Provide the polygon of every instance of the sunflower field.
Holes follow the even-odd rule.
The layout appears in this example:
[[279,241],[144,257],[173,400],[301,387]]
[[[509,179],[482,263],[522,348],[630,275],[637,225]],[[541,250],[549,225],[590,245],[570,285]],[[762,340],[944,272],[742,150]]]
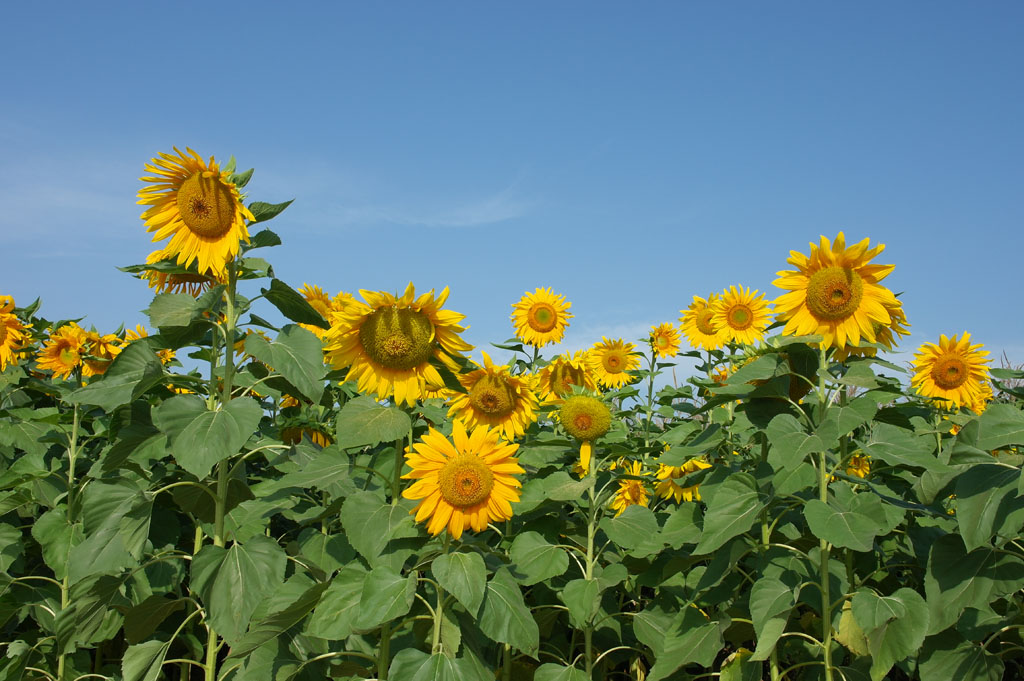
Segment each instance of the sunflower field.
[[[993,681],[1024,678],[1024,476],[1023,372],[993,366],[982,346],[958,328],[918,348],[910,370],[884,358],[910,331],[902,302],[884,283],[896,265],[877,263],[884,246],[824,237],[779,263],[776,298],[738,284],[703,297],[686,293],[679,322],[665,322],[641,339],[600,338],[586,352],[560,350],[572,304],[552,289],[538,288],[510,305],[511,338],[473,360],[461,314],[446,307],[448,288],[328,293],[314,283],[295,288],[277,278],[265,254],[282,240],[264,225],[289,206],[248,200],[242,193],[253,172],[175,149],[145,166],[142,221],[160,248],[126,272],[154,290],[146,327],[98,330],[40,316],[41,306],[0,295],[0,680],[348,681],[827,680]],[[676,361],[695,368],[691,377],[676,377]]]

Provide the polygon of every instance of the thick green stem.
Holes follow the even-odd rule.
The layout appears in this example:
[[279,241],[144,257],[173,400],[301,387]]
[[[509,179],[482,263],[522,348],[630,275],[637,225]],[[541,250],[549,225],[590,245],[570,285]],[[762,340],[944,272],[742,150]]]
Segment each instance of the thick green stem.
[[[771,541],[771,526],[769,521],[768,510],[766,506],[761,512],[761,547],[762,555],[766,554],[769,549]],[[777,648],[773,648],[770,654],[769,660],[771,681],[779,681],[781,677],[778,659],[778,653]],[[766,437],[762,436],[761,451],[762,460],[767,462],[769,447],[769,443]]]
[[[597,523],[597,505],[594,484],[588,488],[589,507],[588,512],[587,545],[585,578],[589,580],[593,579],[593,575],[595,560],[594,545]],[[586,674],[588,679],[592,678],[594,660],[592,640],[593,628],[592,622],[587,622],[584,628],[585,658]],[[591,454],[588,474],[591,479],[595,477],[597,464],[596,455]]]
[[[67,519],[69,526],[73,526],[74,522],[75,484],[75,470],[78,451],[78,436],[81,423],[80,407],[76,403],[74,407],[72,429],[68,449],[69,459],[67,501]],[[67,609],[70,604],[70,583],[67,566],[61,584],[61,611]],[[57,681],[65,681],[66,654],[60,652],[57,663]],[[77,381],[80,383],[80,376]]]
[[651,424],[653,412],[653,394],[655,371],[655,363],[656,353],[652,342],[651,353],[649,360],[648,392],[646,410],[646,419],[644,436],[645,448],[644,456],[647,457],[647,449],[650,445],[650,438]]
[[[443,652],[442,647],[441,634],[444,602],[446,595],[442,586],[438,583],[436,586],[437,595],[436,606],[434,610],[434,622],[432,644],[432,654],[438,654]],[[442,553],[441,555],[447,555],[449,549],[451,537],[449,532],[445,531]]]
[[389,623],[385,623],[381,628],[380,648],[377,660],[377,679],[380,681],[386,681],[388,678],[388,671],[390,663],[390,645],[391,629]]
[[[822,641],[824,661],[824,681],[833,681],[833,670],[831,653],[833,633],[832,627],[829,560],[830,546],[826,540],[819,539],[820,559],[819,571],[821,582],[822,608]],[[827,349],[821,344],[820,349],[819,384],[819,424],[823,421],[826,413],[828,400],[826,378],[828,374],[828,364]],[[822,503],[828,504],[828,491],[829,473],[827,452],[823,451],[819,455],[818,469],[819,485],[819,498]]]
[[503,655],[502,670],[502,681],[512,681],[512,665],[511,648],[509,644],[503,644],[502,657]]

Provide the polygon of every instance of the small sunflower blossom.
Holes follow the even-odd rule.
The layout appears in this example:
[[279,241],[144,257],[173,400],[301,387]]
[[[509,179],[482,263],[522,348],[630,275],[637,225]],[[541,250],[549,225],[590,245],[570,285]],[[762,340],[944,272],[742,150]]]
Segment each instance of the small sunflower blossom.
[[652,326],[651,332],[649,340],[653,351],[658,358],[669,358],[674,357],[679,353],[681,340],[679,331],[670,321],[657,326]]
[[0,371],[4,371],[8,365],[16,364],[21,352],[31,341],[27,330],[33,325],[24,323],[13,313],[14,307],[14,299],[8,296],[0,296]]
[[513,514],[512,503],[519,501],[521,484],[515,475],[525,473],[514,456],[519,446],[503,441],[498,431],[482,425],[469,432],[460,420],[454,420],[451,441],[431,426],[422,439],[405,452],[406,462],[411,469],[402,478],[416,480],[401,493],[404,498],[420,501],[411,512],[417,523],[427,521],[427,531],[436,537],[445,528],[454,539],[461,538],[462,533],[470,528],[477,532],[484,531],[489,523],[510,519]]
[[[148,337],[148,331],[143,325],[139,324],[133,329],[127,329],[125,332],[125,338],[126,344],[132,342]],[[175,359],[175,352],[170,349],[157,349],[156,353],[163,365],[167,365]]]
[[865,479],[870,475],[871,467],[870,456],[860,453],[855,453],[847,460],[846,471],[847,475]]
[[[631,505],[648,506],[649,496],[645,483],[638,479],[629,478],[619,480],[619,487],[611,502],[611,506],[616,512],[616,516],[621,515],[623,511]],[[622,467],[622,474],[637,477],[644,475],[643,467],[640,461],[625,462]]]
[[88,333],[76,323],[72,322],[62,326],[51,332],[38,353],[36,363],[38,369],[51,372],[55,378],[68,378],[74,370],[81,366],[83,358],[87,351]]
[[526,344],[540,349],[549,343],[560,343],[573,315],[569,310],[571,303],[565,301],[564,295],[554,294],[550,288],[537,288],[533,294],[526,292],[520,300],[513,305],[514,310],[511,316],[512,323],[516,330],[516,336]]
[[847,248],[844,235],[841,231],[833,242],[821,235],[820,245],[810,244],[810,256],[792,250],[788,261],[798,269],[780,271],[774,285],[787,291],[774,300],[778,320],[786,322],[783,335],[823,335],[822,345],[826,348],[840,348],[846,345],[858,346],[862,339],[873,344],[877,339],[876,328],[889,326],[892,322],[889,310],[900,305],[892,291],[878,283],[893,271],[894,265],[874,265],[869,262],[884,250],[884,244],[869,248],[869,238]]
[[94,331],[88,331],[86,335],[86,355],[83,359],[82,373],[84,377],[89,377],[104,374],[113,360],[123,349],[124,343],[117,335],[111,334],[102,335]]
[[989,379],[988,352],[981,350],[983,344],[971,344],[971,335],[965,332],[961,338],[955,335],[950,338],[942,334],[938,344],[924,343],[917,352],[913,364],[914,374],[911,379],[911,386],[924,397],[947,400],[954,409],[975,404],[984,397],[984,386]]
[[[321,287],[305,283],[297,291],[311,307],[313,307],[326,321],[330,321],[332,310],[332,302],[330,297],[325,293]],[[327,329],[314,324],[299,323],[299,326],[308,330],[321,339],[326,335]]]
[[727,334],[726,330],[714,324],[714,307],[720,298],[717,294],[711,293],[707,299],[694,295],[693,301],[687,309],[680,311],[682,315],[679,319],[682,331],[693,348],[698,349],[713,350],[723,348],[727,341]]
[[587,353],[583,351],[577,351],[571,354],[567,352],[557,356],[546,366],[541,369],[538,375],[538,387],[541,399],[545,405],[552,404],[560,404],[566,396],[572,393],[574,386],[592,392],[597,391],[597,381],[587,362]]
[[657,482],[655,488],[655,492],[659,497],[667,499],[674,499],[677,504],[683,502],[700,501],[699,484],[683,486],[676,482],[691,473],[710,468],[711,464],[703,457],[697,457],[687,461],[680,466],[670,466],[660,463],[656,474]]
[[764,301],[764,294],[748,288],[732,286],[721,294],[711,307],[712,313],[711,325],[722,331],[727,343],[752,345],[764,339],[764,330],[771,324],[771,306]]
[[526,430],[538,417],[539,402],[536,392],[536,378],[529,374],[511,375],[508,365],[495,365],[486,352],[482,353],[484,366],[457,377],[467,392],[455,394],[451,401],[448,414],[450,418],[462,419],[469,429],[484,425],[496,428],[508,441],[524,436]]
[[607,388],[615,389],[631,383],[634,379],[627,372],[638,368],[640,364],[640,359],[634,351],[634,344],[625,342],[621,339],[610,340],[606,337],[602,337],[602,341],[594,345],[588,353],[587,361],[599,384]]
[[607,405],[597,398],[585,395],[572,395],[564,400],[558,412],[558,420],[566,432],[581,441],[580,458],[579,465],[584,474],[589,473],[592,454],[592,443],[607,433],[611,426],[611,411]]

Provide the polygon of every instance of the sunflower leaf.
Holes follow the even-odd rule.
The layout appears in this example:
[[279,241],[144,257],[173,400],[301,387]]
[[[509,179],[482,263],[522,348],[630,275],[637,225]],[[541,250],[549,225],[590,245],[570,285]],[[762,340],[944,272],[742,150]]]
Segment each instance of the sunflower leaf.
[[295,199],[276,204],[271,204],[263,202],[251,202],[248,207],[254,218],[249,224],[254,224],[271,220],[285,210]]
[[317,310],[310,305],[300,294],[281,280],[273,278],[269,289],[261,289],[261,294],[287,318],[295,323],[314,325],[328,330],[330,325]]
[[256,333],[248,335],[245,342],[246,352],[267,365],[272,367],[286,379],[307,398],[314,402],[319,402],[324,390],[324,377],[326,370],[323,362],[322,345],[319,339],[311,332],[301,327],[287,324],[280,332],[275,340],[268,342]]

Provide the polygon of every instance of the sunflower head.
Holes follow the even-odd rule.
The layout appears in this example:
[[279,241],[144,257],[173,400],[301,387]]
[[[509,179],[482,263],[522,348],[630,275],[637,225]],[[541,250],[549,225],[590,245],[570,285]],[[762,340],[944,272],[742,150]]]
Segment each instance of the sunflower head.
[[560,408],[558,418],[564,429],[571,435],[579,440],[586,442],[595,441],[607,433],[611,425],[611,412],[609,408],[602,400],[586,395],[574,395],[565,399]]
[[847,462],[846,471],[847,475],[866,479],[870,473],[871,468],[870,457],[861,453],[856,453],[851,456]]
[[101,335],[94,331],[88,331],[86,335],[86,356],[84,360],[82,371],[83,376],[88,377],[105,374],[112,361],[122,350],[124,343],[114,334]]
[[894,270],[893,265],[873,265],[869,262],[885,249],[883,244],[869,249],[869,238],[852,246],[846,247],[844,235],[841,231],[833,242],[822,235],[819,245],[810,244],[811,251],[809,256],[793,251],[787,261],[798,269],[780,271],[774,285],[788,291],[774,300],[779,319],[787,322],[782,332],[787,335],[822,335],[824,347],[841,347],[847,344],[858,346],[862,338],[869,342],[876,342],[876,325],[889,326],[892,321],[889,309],[900,306],[892,291],[878,283]]
[[219,284],[227,283],[226,273],[219,274],[211,269],[207,270],[203,273],[197,272],[194,266],[184,268],[174,262],[174,254],[162,249],[151,253],[147,256],[146,265],[153,265],[159,263],[159,269],[149,269],[137,276],[147,281],[149,287],[153,289],[158,293],[185,293],[195,297]]
[[626,343],[621,339],[611,340],[604,336],[601,342],[595,344],[588,353],[588,365],[595,375],[598,382],[602,385],[609,388],[617,388],[632,382],[633,378],[627,372],[635,369],[639,366],[640,360],[634,352],[634,344]]
[[[649,495],[645,484],[642,480],[630,478],[620,480],[618,489],[611,502],[611,506],[616,512],[616,516],[620,515],[627,508],[634,505],[647,506],[649,502]],[[638,477],[643,475],[642,463],[637,461],[623,463],[622,474],[631,476]]]
[[155,232],[153,241],[170,240],[164,250],[176,259],[177,263],[186,267],[195,262],[200,273],[209,271],[218,276],[223,276],[228,262],[238,253],[240,241],[250,241],[246,221],[255,219],[242,202],[238,189],[212,157],[208,163],[193,150],[186,148],[186,154],[174,148],[175,155],[162,153],[144,168],[151,174],[143,177],[140,181],[153,183],[138,191],[139,204],[151,206],[141,216],[149,232]]
[[[329,321],[332,309],[332,303],[330,297],[325,293],[321,287],[304,283],[302,287],[298,289],[298,293],[326,320]],[[301,323],[298,325],[314,333],[319,338],[323,338],[327,330],[317,325]]]
[[658,482],[655,487],[655,493],[662,498],[674,499],[676,503],[695,501],[700,501],[699,484],[686,486],[680,485],[677,481],[689,474],[712,467],[703,456],[687,460],[680,466],[668,466],[660,463],[656,476]]
[[962,340],[955,336],[951,338],[941,335],[939,344],[925,343],[917,352],[913,363],[914,373],[910,383],[922,396],[947,400],[956,408],[973,405],[984,395],[984,386],[989,376],[987,352],[982,350],[983,344],[970,344],[970,333],[964,333]]
[[597,391],[597,382],[588,366],[586,351],[577,351],[571,354],[567,352],[554,358],[549,364],[540,371],[538,379],[541,396],[546,404],[553,404],[560,403],[563,398],[572,392],[574,386],[590,391]]
[[650,341],[652,349],[656,356],[660,358],[669,358],[674,357],[678,354],[680,347],[680,335],[678,330],[670,321],[651,328]]
[[42,370],[51,371],[55,377],[67,378],[77,368],[81,366],[83,357],[86,353],[88,340],[86,331],[75,322],[71,322],[53,331],[43,345],[37,357],[37,367]]
[[712,327],[721,329],[727,342],[751,345],[763,339],[765,330],[771,322],[771,308],[764,300],[764,294],[759,295],[757,290],[752,291],[748,288],[732,286],[725,291],[712,307]]
[[692,347],[708,350],[718,349],[724,346],[727,341],[727,331],[714,323],[714,308],[720,297],[716,294],[712,293],[705,299],[695,295],[692,302],[686,310],[682,310],[680,319],[682,332],[687,338]]
[[529,374],[511,375],[508,365],[495,365],[486,353],[482,353],[485,365],[458,378],[467,392],[454,395],[449,410],[449,417],[462,419],[470,429],[483,424],[497,428],[507,440],[512,440],[525,434],[525,429],[536,420],[539,403],[536,393],[536,379]]
[[554,294],[550,288],[537,288],[534,293],[527,293],[513,306],[514,310],[511,316],[511,320],[516,330],[517,337],[527,344],[539,348],[549,343],[561,343],[568,320],[574,316],[568,310],[572,304],[564,301],[564,295]]
[[[0,371],[5,370],[8,364],[15,364],[23,349],[29,342],[29,337],[27,329],[31,328],[31,324],[24,324],[17,316],[10,312],[0,312]],[[13,298],[9,309],[13,310]],[[0,299],[0,304],[4,303]]]

